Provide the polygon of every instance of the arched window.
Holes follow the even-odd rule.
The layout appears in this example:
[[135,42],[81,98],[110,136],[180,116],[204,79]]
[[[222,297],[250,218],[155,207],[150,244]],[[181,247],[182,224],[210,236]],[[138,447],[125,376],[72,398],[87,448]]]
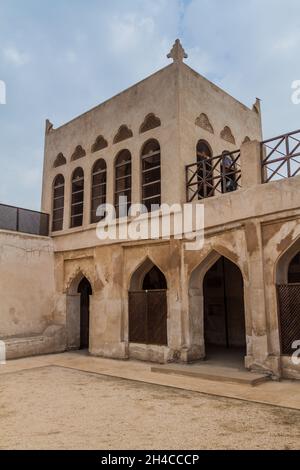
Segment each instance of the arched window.
[[156,206],[161,206],[161,153],[160,146],[159,142],[155,140],[151,140],[145,144],[142,150],[141,161],[142,159],[142,202],[147,208],[149,212]]
[[82,168],[77,168],[74,172],[72,178],[72,189],[71,212],[71,228],[76,227],[82,226],[83,220],[84,198],[84,173]]
[[115,204],[116,214],[117,218],[126,216],[128,214],[129,208],[131,204],[131,190],[132,176],[131,153],[127,150],[122,150],[118,155],[115,162]]
[[200,140],[197,145],[197,153],[198,175],[198,195],[199,199],[210,197],[214,195],[213,178],[213,174],[212,153],[210,148],[205,141]]
[[225,193],[232,192],[237,190],[236,171],[236,167],[233,159],[230,153],[230,152],[225,151],[223,153],[221,166],[222,184],[222,192]]
[[102,158],[96,161],[93,167],[92,174],[92,184],[91,207],[91,223],[96,223],[104,217],[97,216],[97,208],[101,205],[106,203],[106,192],[107,174],[107,170],[106,163]]
[[59,231],[63,229],[64,209],[64,199],[65,181],[64,176],[60,174],[56,176],[53,185],[53,197],[52,220],[52,231]]

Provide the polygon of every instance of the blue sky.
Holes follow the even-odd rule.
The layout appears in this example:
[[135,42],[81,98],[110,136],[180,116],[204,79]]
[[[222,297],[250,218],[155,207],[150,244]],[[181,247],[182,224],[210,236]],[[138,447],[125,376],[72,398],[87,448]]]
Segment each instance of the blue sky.
[[300,0],[201,0],[51,0],[0,0],[0,80],[5,81],[7,88],[7,105],[0,105],[0,151],[1,169],[0,202],[36,209],[40,207],[41,181],[43,157],[44,120],[49,117],[56,127],[147,76],[168,63],[166,56],[176,38],[180,37],[189,57],[188,64],[247,105],[252,105],[257,97],[262,99],[263,118],[265,138],[300,128],[300,105],[291,104],[291,85],[294,80],[300,80],[299,52],[300,48]]

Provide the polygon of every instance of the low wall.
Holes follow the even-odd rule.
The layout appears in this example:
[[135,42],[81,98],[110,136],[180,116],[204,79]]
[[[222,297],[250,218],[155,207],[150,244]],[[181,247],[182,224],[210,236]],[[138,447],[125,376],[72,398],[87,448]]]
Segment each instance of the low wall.
[[0,339],[5,341],[7,348],[7,354],[9,358],[54,352],[64,349],[65,345],[64,325],[56,325],[56,301],[54,271],[54,264],[53,243],[51,238],[34,236],[0,230]]

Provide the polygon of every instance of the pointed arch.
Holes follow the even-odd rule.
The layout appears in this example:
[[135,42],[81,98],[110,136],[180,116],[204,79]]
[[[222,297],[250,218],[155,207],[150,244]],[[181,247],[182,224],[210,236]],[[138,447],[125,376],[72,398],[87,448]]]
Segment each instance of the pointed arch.
[[145,278],[150,271],[155,268],[162,274],[165,280],[165,288],[167,289],[168,282],[166,277],[161,268],[148,256],[141,262],[141,263],[137,265],[130,277],[129,286],[129,291],[134,291],[143,290],[143,285]]
[[293,346],[294,342],[298,341],[300,337],[300,237],[298,237],[280,257],[276,264],[276,277],[278,305],[278,321],[280,328],[280,346],[282,355],[291,355],[294,351]]
[[221,131],[220,136],[222,139],[234,145],[236,144],[236,141],[234,136],[229,126],[225,126],[223,130]]
[[207,131],[212,134],[214,134],[214,130],[212,125],[208,117],[205,113],[201,113],[200,116],[197,117],[195,121],[196,126],[197,126]]
[[86,156],[86,152],[81,145],[78,145],[75,149],[71,157],[71,161],[75,161],[82,158]]
[[145,117],[144,121],[140,127],[140,133],[144,133],[150,130],[157,128],[161,126],[161,122],[160,118],[155,115],[154,113],[150,113]]
[[66,164],[67,162],[66,158],[64,157],[63,153],[59,153],[56,158],[53,165],[53,168],[57,168]]
[[167,324],[168,311],[167,306],[167,281],[162,271],[147,257],[144,261],[135,271],[131,277],[130,285],[128,306],[129,320],[128,324],[129,328],[129,342],[140,344],[166,346],[168,345]]
[[76,270],[72,273],[67,282],[65,287],[66,299],[66,322],[67,344],[68,349],[85,349],[89,348],[89,341],[90,337],[89,333],[90,315],[90,296],[94,293],[93,284],[91,281],[91,277],[85,270],[78,266]]
[[114,145],[115,144],[123,141],[133,137],[133,133],[131,129],[126,125],[122,125],[119,129],[113,140]]
[[68,295],[73,295],[78,293],[78,288],[81,281],[85,278],[88,280],[91,286],[92,292],[94,292],[94,278],[89,271],[80,266],[79,265],[72,273],[68,278],[65,284],[65,290],[64,288],[65,293],[70,294]]
[[98,135],[94,143],[91,148],[91,152],[94,153],[104,149],[108,147],[108,143],[106,139],[101,135]]
[[293,240],[288,248],[280,255],[275,264],[275,281],[277,285],[284,284],[288,284],[289,266],[293,259],[300,251],[300,236]]
[[190,339],[192,348],[196,353],[198,358],[202,358],[206,357],[206,346],[211,343],[225,347],[239,347],[244,348],[242,359],[246,354],[246,320],[244,296],[244,277],[242,271],[235,260],[221,254],[221,251],[213,249],[193,270],[190,276],[189,283],[189,309],[190,325],[192,325],[190,332]]

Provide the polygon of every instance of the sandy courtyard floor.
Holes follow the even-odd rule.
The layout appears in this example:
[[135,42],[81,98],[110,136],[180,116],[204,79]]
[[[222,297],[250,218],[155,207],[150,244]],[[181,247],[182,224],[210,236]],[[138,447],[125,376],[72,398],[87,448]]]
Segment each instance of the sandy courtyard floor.
[[106,449],[110,450],[127,449],[300,449],[300,412],[285,409],[228,399],[205,396],[198,393],[174,389],[157,385],[134,382],[51,366],[18,372],[1,376],[0,385],[0,449]]

